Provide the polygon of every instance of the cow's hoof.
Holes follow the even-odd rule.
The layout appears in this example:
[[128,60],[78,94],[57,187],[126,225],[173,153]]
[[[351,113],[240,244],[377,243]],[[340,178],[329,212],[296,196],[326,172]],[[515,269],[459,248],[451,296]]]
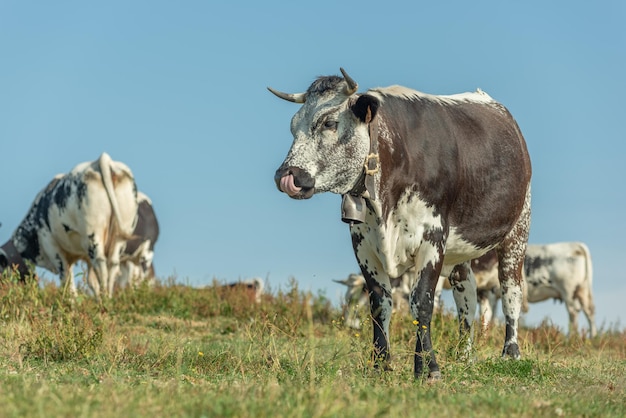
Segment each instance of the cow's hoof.
[[441,376],[441,372],[439,371],[431,371],[428,376],[427,380],[425,381],[428,383],[435,383],[441,381],[442,377]]
[[521,358],[521,354],[517,343],[510,343],[512,344],[505,345],[502,353],[502,357],[504,358],[508,357],[509,358],[516,359],[516,360]]
[[385,361],[383,362],[378,362],[374,364],[374,370],[380,372],[388,372],[393,371],[393,369],[390,365],[390,363],[389,361]]
[[441,380],[441,372],[438,370],[434,371],[430,371],[428,375],[426,376],[422,373],[415,373],[414,376],[416,380],[424,380],[428,383],[433,383],[437,382]]

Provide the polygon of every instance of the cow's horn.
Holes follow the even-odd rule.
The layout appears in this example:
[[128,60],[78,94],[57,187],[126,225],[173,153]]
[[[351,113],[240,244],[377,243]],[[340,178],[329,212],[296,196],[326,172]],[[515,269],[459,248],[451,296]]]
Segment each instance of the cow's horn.
[[357,91],[358,87],[358,83],[357,83],[347,74],[343,68],[339,68],[344,78],[348,85],[348,87],[345,92],[349,96],[353,94]]
[[305,93],[301,93],[293,94],[285,93],[275,90],[270,87],[267,87],[270,92],[271,92],[278,97],[285,100],[296,103],[305,103],[306,99],[306,95]]

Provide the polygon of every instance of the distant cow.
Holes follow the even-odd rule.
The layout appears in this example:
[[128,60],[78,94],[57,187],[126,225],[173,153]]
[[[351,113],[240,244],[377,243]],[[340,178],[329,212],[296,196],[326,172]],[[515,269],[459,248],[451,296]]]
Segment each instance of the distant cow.
[[356,274],[352,273],[345,280],[333,280],[336,282],[344,285],[347,287],[344,299],[343,313],[345,326],[355,329],[360,329],[361,322],[357,314],[360,308],[369,304],[369,292],[366,285],[365,278],[360,274]]
[[16,266],[22,275],[28,271],[26,261],[60,275],[61,283],[69,287],[72,295],[76,294],[72,265],[79,260],[84,260],[94,269],[98,280],[91,280],[90,284],[95,295],[100,297],[101,289],[107,295],[111,295],[114,279],[119,272],[120,255],[135,226],[138,207],[135,182],[131,171],[125,164],[111,160],[109,154],[103,153],[98,160],[79,164],[67,174],[57,175],[36,197],[26,216],[9,239],[0,249],[0,268]]
[[[370,293],[375,364],[386,369],[389,359],[389,325],[392,311],[391,280],[414,267],[417,280],[411,292],[410,309],[417,322],[414,374],[420,378],[426,370],[429,379],[440,379],[440,372],[431,340],[431,321],[435,288],[440,274],[451,277],[462,333],[470,336],[476,308],[476,287],[469,261],[494,248],[498,250],[507,326],[502,356],[520,358],[517,330],[522,298],[522,265],[530,224],[530,189],[531,165],[524,139],[516,122],[506,108],[482,91],[449,96],[435,96],[398,86],[377,88],[358,95],[358,84],[341,69],[343,76],[318,77],[304,93],[288,94],[270,89],[277,97],[303,105],[291,120],[292,146],[274,176],[278,189],[295,199],[308,199],[316,193],[329,192],[343,195],[342,220],[349,222],[354,252]],[[294,233],[292,244],[302,237]]]

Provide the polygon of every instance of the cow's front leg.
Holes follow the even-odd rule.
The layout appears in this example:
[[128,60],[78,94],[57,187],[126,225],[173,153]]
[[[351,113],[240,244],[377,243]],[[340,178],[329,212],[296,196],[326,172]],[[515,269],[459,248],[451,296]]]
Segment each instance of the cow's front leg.
[[476,281],[470,266],[469,261],[462,264],[456,265],[449,277],[457,310],[458,319],[460,324],[459,329],[461,340],[465,342],[462,355],[465,357],[469,356],[472,347],[474,318],[476,313],[477,300]]
[[443,243],[431,246],[425,244],[421,250],[418,259],[421,263],[416,263],[417,279],[411,292],[410,301],[411,312],[417,323],[417,337],[414,361],[414,373],[416,378],[422,378],[425,367],[428,367],[428,379],[437,380],[441,378],[439,367],[436,361],[431,339],[431,322],[434,304],[435,289],[438,281],[443,259]]
[[392,300],[391,287],[389,277],[383,274],[376,274],[368,272],[367,269],[362,269],[369,292],[371,313],[373,329],[373,343],[374,347],[373,358],[374,367],[381,367],[386,370],[389,369],[390,354],[389,353],[389,328],[392,311]]

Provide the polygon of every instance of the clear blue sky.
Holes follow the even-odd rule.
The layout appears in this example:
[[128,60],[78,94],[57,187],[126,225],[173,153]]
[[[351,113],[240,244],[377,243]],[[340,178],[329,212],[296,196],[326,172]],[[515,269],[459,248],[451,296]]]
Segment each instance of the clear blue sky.
[[[623,1],[515,2],[507,1],[407,2],[302,2],[110,1],[103,2],[59,1],[50,2],[4,1],[0,3],[0,145],[2,186],[0,243],[6,242],[38,193],[56,173],[66,172],[79,162],[96,159],[104,150],[133,169],[139,188],[153,199],[162,230],[155,257],[156,273],[196,285],[261,276],[276,290],[294,276],[304,290],[323,291],[336,303],[344,290],[330,279],[341,279],[357,269],[346,224],[340,222],[340,196],[319,194],[309,201],[294,201],[276,190],[272,177],[292,142],[288,124],[298,105],[279,100],[266,90],[266,85],[288,92],[304,91],[318,75],[339,74],[340,65],[360,84],[360,90],[397,83],[433,94],[449,94],[482,89],[511,109],[526,138],[534,167],[532,242],[584,241],[592,250],[598,325],[626,324],[626,274],[621,262],[626,256],[626,134],[626,5]],[[558,325],[568,322],[564,306],[548,302],[531,306],[529,322],[550,314]]]

